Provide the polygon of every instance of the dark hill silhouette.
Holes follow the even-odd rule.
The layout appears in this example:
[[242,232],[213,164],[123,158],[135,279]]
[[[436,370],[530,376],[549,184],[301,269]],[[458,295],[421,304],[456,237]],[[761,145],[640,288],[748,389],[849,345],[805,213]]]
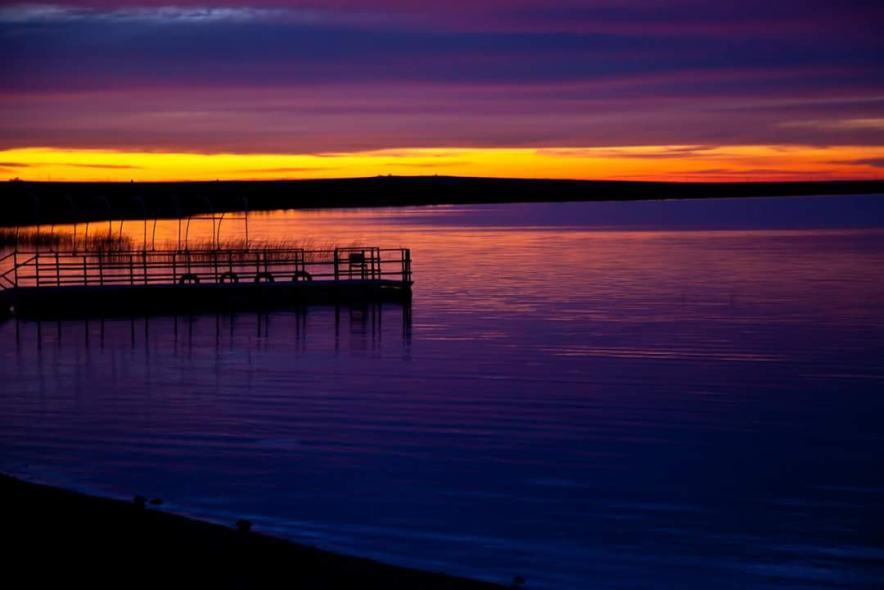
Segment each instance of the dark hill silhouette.
[[306,208],[361,207],[480,203],[639,200],[884,193],[884,181],[762,182],[730,183],[690,183],[513,179],[433,176],[404,177],[383,176],[366,178],[319,180],[128,183],[87,183],[11,181],[0,184],[0,198],[4,208],[0,224],[4,226],[109,219],[167,218],[214,211],[262,210]]

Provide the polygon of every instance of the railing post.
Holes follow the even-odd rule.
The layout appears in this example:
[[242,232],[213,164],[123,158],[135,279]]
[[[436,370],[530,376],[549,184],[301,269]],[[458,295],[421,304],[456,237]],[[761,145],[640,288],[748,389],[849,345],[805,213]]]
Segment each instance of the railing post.
[[[5,259],[13,261],[13,268],[0,275],[0,280],[8,285],[19,286],[22,282],[40,287],[63,287],[68,285],[97,286],[108,286],[122,283],[125,271],[123,256],[128,256],[130,286],[173,283],[178,284],[178,265],[188,274],[202,273],[201,279],[211,281],[211,272],[217,285],[226,280],[227,273],[234,273],[233,257],[236,253],[238,272],[247,272],[254,263],[258,280],[274,278],[265,276],[272,272],[276,274],[282,273],[291,266],[293,281],[328,277],[327,263],[331,262],[333,267],[333,281],[338,282],[354,278],[365,280],[385,280],[384,267],[388,271],[386,275],[391,281],[396,281],[395,274],[400,274],[400,282],[410,285],[412,278],[411,254],[408,248],[385,249],[371,246],[352,248],[332,248],[333,260],[328,262],[321,251],[310,251],[311,272],[318,273],[314,278],[306,272],[308,251],[291,248],[257,248],[253,250],[227,250],[226,262],[221,260],[224,250],[198,250],[194,259],[191,251],[159,251],[149,261],[147,251],[132,250],[120,252],[108,252],[101,250],[78,253],[56,251],[41,253],[31,253],[19,263],[17,252],[10,252]],[[143,273],[141,278],[135,276],[135,254],[143,256],[138,269]],[[62,281],[61,253],[65,254],[65,280]],[[104,276],[106,258],[108,262],[108,282]],[[178,262],[178,255],[184,255],[184,261]],[[400,271],[395,270],[396,263],[400,265]],[[399,260],[392,254],[398,251]],[[95,271],[98,277],[89,277]],[[389,257],[385,264],[384,255]],[[33,272],[27,268],[34,266]]]

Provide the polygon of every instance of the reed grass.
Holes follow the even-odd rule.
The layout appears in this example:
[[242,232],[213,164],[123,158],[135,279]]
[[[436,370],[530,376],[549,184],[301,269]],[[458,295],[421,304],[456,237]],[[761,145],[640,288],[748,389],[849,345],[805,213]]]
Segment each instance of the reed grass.
[[[189,251],[194,260],[211,260],[220,252],[224,252],[224,256],[234,261],[238,261],[246,259],[253,260],[255,251],[260,251],[266,256],[268,261],[281,260],[291,260],[291,254],[277,251],[284,250],[303,250],[305,255],[305,261],[310,262],[326,260],[330,259],[336,248],[357,248],[362,246],[355,242],[348,244],[339,244],[332,242],[313,239],[302,239],[298,240],[282,238],[260,239],[250,239],[247,244],[244,239],[223,239],[214,243],[210,239],[196,240],[189,240],[186,247],[182,246],[181,251]],[[179,246],[174,242],[163,244],[163,249],[176,250]]]
[[133,240],[127,236],[122,236],[109,232],[94,233],[85,237],[77,234],[75,243],[74,234],[50,231],[17,230],[5,228],[0,228],[0,248],[6,249],[19,248],[36,248],[52,250],[64,250],[98,252],[115,252],[133,249]]
[[[193,239],[180,246],[174,241],[167,241],[158,246],[161,251],[188,251],[193,260],[213,260],[220,252],[233,261],[254,260],[254,253],[259,250],[270,261],[291,259],[291,254],[281,250],[304,250],[306,262],[328,260],[336,248],[356,248],[363,247],[357,242],[342,244],[314,239],[259,238],[246,241],[242,239],[225,239],[215,242],[208,239]],[[0,228],[0,249],[22,248],[95,253],[105,255],[143,250],[143,244],[127,236],[109,232],[93,233],[84,238],[82,234],[76,235],[76,242],[73,234],[53,231],[16,230]],[[147,248],[147,252],[157,252],[156,248]]]

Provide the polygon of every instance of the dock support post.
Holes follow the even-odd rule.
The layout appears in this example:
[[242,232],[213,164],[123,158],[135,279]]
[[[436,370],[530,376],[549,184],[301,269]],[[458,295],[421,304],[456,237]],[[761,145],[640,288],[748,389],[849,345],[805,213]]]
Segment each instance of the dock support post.
[[377,255],[376,269],[377,275],[376,279],[382,279],[383,277],[381,269],[381,264],[382,260],[380,248],[377,248],[375,251]]
[[337,281],[339,280],[339,253],[336,247],[334,250],[334,259],[333,263],[334,269],[334,280]]

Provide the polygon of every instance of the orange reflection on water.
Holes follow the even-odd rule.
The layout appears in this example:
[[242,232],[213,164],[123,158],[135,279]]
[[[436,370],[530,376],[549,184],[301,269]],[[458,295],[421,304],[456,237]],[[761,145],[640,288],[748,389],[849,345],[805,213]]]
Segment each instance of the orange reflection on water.
[[[862,314],[870,308],[861,301],[884,300],[884,278],[867,271],[884,265],[877,249],[845,252],[841,245],[881,239],[881,229],[828,228],[746,229],[667,228],[668,220],[660,218],[660,229],[634,228],[607,222],[597,204],[465,206],[258,212],[249,215],[249,237],[252,245],[283,243],[306,248],[355,245],[412,248],[416,298],[446,306],[496,314],[537,311],[556,301],[553,311],[557,321],[627,318],[628,314],[645,315],[648,323],[682,313],[680,305],[723,306],[723,314],[732,305],[750,305],[757,301],[788,301],[791,306],[830,310],[841,300],[848,315]],[[140,249],[146,234],[149,246],[172,247],[186,242],[192,246],[211,242],[214,223],[206,219],[155,221],[135,221],[93,223],[90,230],[119,232]],[[705,204],[694,202],[610,204],[612,208],[664,208],[679,218],[694,208],[735,206],[735,200]],[[245,237],[245,222],[227,217],[222,223],[221,240],[239,244]],[[798,200],[752,200],[766,211],[777,204],[789,212]],[[574,212],[600,210],[593,225],[584,225]],[[540,218],[551,213],[564,222],[556,223]],[[576,302],[588,299],[598,302],[589,308]],[[74,232],[73,226],[57,226],[56,231]],[[829,199],[833,207],[845,200]]]

